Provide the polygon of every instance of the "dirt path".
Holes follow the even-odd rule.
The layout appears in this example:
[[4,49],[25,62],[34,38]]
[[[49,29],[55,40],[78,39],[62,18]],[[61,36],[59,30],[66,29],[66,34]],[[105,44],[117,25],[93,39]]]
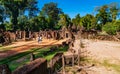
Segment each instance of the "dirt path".
[[[108,41],[104,41],[96,40],[98,41],[90,40],[83,40],[83,41],[86,46],[87,51],[90,52],[88,56],[95,59],[96,60],[98,61],[96,62],[103,62],[104,65],[101,65],[105,67],[97,66],[90,68],[96,72],[92,73],[93,74],[120,74],[118,73],[114,70],[119,70],[120,72],[120,69],[118,69],[120,67],[119,63],[120,65],[120,42]],[[106,70],[105,66],[110,67],[110,70],[109,68],[107,69]],[[106,62],[104,61],[107,60]],[[118,66],[119,64],[119,67]]]
[[[61,40],[57,41],[59,40],[48,40],[44,39],[41,43],[39,43],[36,41],[20,42],[16,42],[10,45],[3,47],[4,48],[12,48],[12,49],[5,51],[0,51],[0,59],[10,56],[23,52],[27,51],[33,48],[44,47],[53,45],[60,44],[67,39]],[[15,48],[14,49],[14,47],[15,47]]]

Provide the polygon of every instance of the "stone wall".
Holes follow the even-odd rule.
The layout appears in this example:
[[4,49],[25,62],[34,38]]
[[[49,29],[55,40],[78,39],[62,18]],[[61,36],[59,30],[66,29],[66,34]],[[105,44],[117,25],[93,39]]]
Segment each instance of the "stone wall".
[[15,70],[12,74],[48,74],[47,71],[47,60],[43,59],[44,58],[39,58],[35,60],[26,65],[24,65],[24,66],[19,68]]
[[56,73],[58,69],[56,68],[59,68],[59,70],[62,66],[62,57],[63,53],[58,53],[50,60],[49,65],[49,70],[50,74],[52,74]]
[[12,32],[7,31],[2,33],[1,32],[0,43],[2,43],[2,45],[6,45],[12,42],[13,41],[15,41],[16,37],[14,33]]

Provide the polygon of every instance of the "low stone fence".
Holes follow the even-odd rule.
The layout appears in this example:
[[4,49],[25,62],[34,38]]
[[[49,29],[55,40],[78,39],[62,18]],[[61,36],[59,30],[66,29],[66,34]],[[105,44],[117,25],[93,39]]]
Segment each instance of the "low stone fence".
[[35,60],[26,65],[23,66],[15,70],[12,74],[48,74],[47,71],[47,60],[46,60],[42,58],[39,58]]
[[102,40],[115,41],[120,41],[120,39],[117,37],[113,35],[105,35],[101,36],[103,35],[99,36],[99,35],[95,37],[95,39]]
[[55,73],[56,74],[58,70],[62,67],[62,57],[63,53],[57,53],[51,60],[49,63],[49,74],[54,74]]

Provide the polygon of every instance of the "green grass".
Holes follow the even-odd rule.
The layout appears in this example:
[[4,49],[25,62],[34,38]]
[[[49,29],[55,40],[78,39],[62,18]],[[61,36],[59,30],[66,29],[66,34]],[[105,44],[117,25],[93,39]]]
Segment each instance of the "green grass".
[[10,63],[8,63],[11,70],[12,71],[13,71],[17,68],[26,64],[29,63],[29,59],[27,59],[21,62],[18,62],[14,61]]
[[90,63],[98,65],[106,67],[104,68],[109,68],[114,70],[115,71],[119,74],[120,74],[120,64],[116,63],[110,63],[110,60],[104,60],[101,62],[97,60],[94,60],[89,58],[85,60],[89,61],[87,62]]
[[37,58],[41,57],[47,59],[49,61],[55,54],[59,52],[63,52],[67,51],[68,47],[67,46],[65,47],[61,47],[54,51],[49,53],[45,56],[44,57],[43,53],[49,51],[51,49],[47,48],[49,49],[42,49],[35,52],[36,59]]
[[[35,48],[28,51],[17,54],[3,59],[1,61],[0,59],[0,64],[8,64],[11,70],[12,71],[13,71],[17,68],[26,64],[30,62],[30,55],[29,54],[33,52],[35,54],[35,58],[41,58],[39,57],[47,59],[48,61],[53,58],[55,54],[59,52],[63,52],[67,51],[68,47],[67,46],[65,47],[61,47],[54,51],[49,53],[48,54],[44,56],[44,54],[42,54],[50,50],[49,48],[42,49],[40,48]],[[24,59],[22,61],[18,62],[18,60],[21,60],[19,59]]]
[[[1,61],[0,59],[0,64],[6,64],[13,61],[14,60],[16,60],[20,58],[33,52],[37,50],[38,49],[31,49],[33,50],[28,50],[28,51],[17,54],[3,59]],[[11,54],[12,54],[12,53],[11,52]]]
[[14,47],[8,47],[4,48],[3,45],[1,48],[0,46],[0,51],[7,51],[13,48]]
[[120,73],[120,64],[114,64],[116,63],[113,64],[108,61],[110,60],[104,60],[103,63],[100,63],[107,68],[111,68],[115,70],[116,72]]
[[49,61],[51,59],[53,58],[51,57],[55,57],[53,56],[59,52],[66,52],[68,48],[66,47],[60,47],[59,49],[48,54],[48,56],[43,57]]

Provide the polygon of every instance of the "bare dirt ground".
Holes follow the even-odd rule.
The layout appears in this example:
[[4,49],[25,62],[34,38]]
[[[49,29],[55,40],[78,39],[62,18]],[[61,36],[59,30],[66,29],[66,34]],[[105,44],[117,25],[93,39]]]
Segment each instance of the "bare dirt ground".
[[23,52],[24,52],[33,48],[38,48],[39,47],[40,48],[54,45],[59,44],[60,44],[67,39],[61,40],[57,41],[59,40],[55,40],[49,39],[50,40],[44,39],[43,40],[41,43],[36,42],[38,41],[36,40],[32,41],[28,41],[24,42],[26,41],[15,42],[12,44],[7,46],[1,47],[0,48],[0,49],[11,48],[6,51],[2,50],[0,52],[0,59],[10,56]]
[[96,59],[101,61],[106,60],[114,60],[115,64],[116,62],[120,62],[120,42],[108,41],[102,41],[96,40],[98,41],[88,40],[84,40],[85,43],[86,41],[86,48],[88,52],[89,50],[91,57],[97,58]]
[[[101,64],[103,65],[99,66],[101,65],[92,67],[89,69],[93,70],[93,73],[88,73],[91,74],[120,74],[120,72],[116,72],[115,70],[120,71],[120,69],[117,68],[120,68],[120,66],[118,66],[120,63],[120,42],[108,41],[93,40],[83,40],[84,43],[86,47],[85,49],[89,52],[91,52],[87,55],[90,57],[96,60],[96,61],[93,62],[103,63]],[[106,67],[107,65],[107,69]]]

